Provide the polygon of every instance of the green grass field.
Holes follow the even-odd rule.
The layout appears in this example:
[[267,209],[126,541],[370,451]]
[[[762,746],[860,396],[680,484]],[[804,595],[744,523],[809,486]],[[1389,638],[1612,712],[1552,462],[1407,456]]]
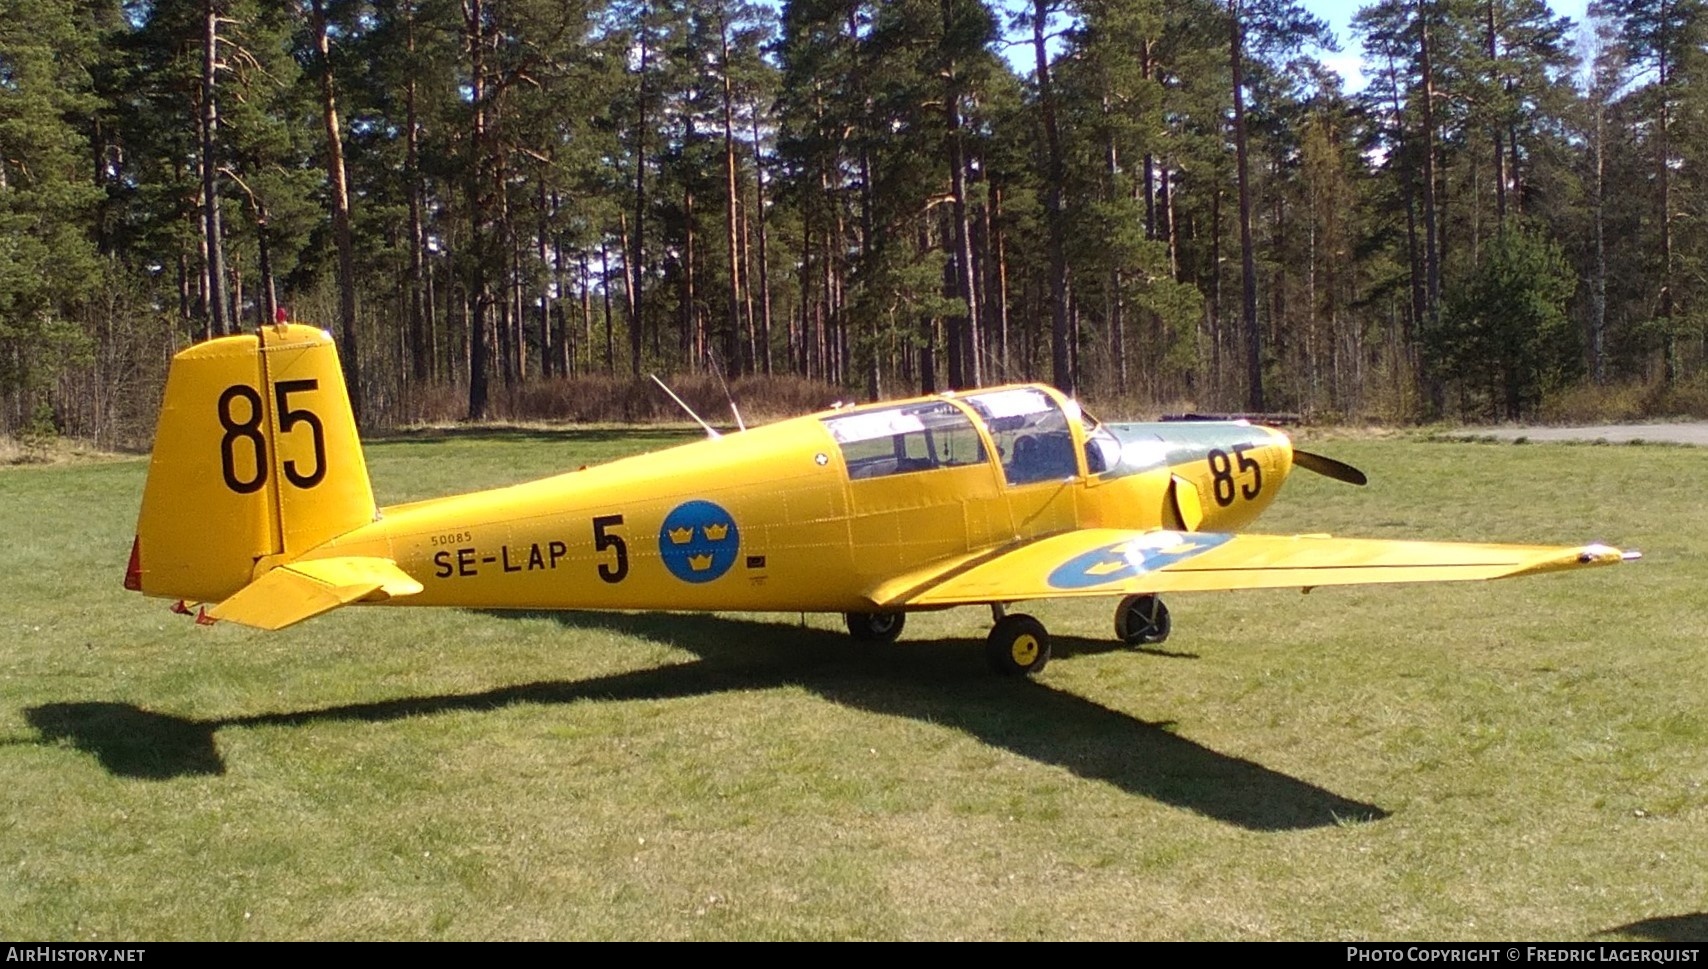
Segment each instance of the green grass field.
[[[13,940],[298,939],[1036,939],[1701,939],[1708,934],[1708,502],[1702,498],[1708,451],[1663,447],[1525,446],[1348,439],[1316,445],[1371,472],[1366,490],[1298,474],[1264,523],[1266,530],[1511,541],[1603,541],[1644,550],[1644,562],[1603,571],[1481,584],[1173,596],[1174,638],[1153,651],[1114,648],[1109,603],[1036,604],[1057,639],[1056,659],[1035,682],[996,679],[982,661],[983,609],[916,615],[896,647],[859,647],[832,616],[524,614],[353,607],[273,635],[226,624],[204,629],[120,587],[146,465],[139,460],[0,470],[0,937]],[[680,440],[676,431],[512,431],[398,437],[368,449],[382,503],[518,480]]]

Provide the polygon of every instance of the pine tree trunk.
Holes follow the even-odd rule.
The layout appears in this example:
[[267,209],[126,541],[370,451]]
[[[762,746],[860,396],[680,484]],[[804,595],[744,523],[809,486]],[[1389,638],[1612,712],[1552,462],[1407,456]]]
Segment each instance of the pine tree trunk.
[[485,0],[464,0],[463,8],[470,59],[470,91],[473,110],[469,170],[470,217],[471,233],[468,246],[472,260],[471,284],[467,296],[470,306],[467,333],[469,392],[468,419],[482,420],[487,412],[490,338],[487,322],[490,297],[487,275],[489,258],[486,169],[488,164],[486,79],[484,66],[485,32]]
[[1050,291],[1052,381],[1057,388],[1071,395],[1076,391],[1076,376],[1072,367],[1068,313],[1068,290],[1065,251],[1065,173],[1054,92],[1051,81],[1045,30],[1052,3],[1048,0],[1034,0],[1032,22],[1035,69],[1047,145],[1046,210]]
[[601,289],[603,309],[604,338],[604,369],[607,376],[614,376],[614,358],[613,313],[610,294],[611,278],[608,246],[602,240],[600,245],[601,267]]
[[1008,285],[1008,272],[1005,233],[1001,215],[1002,191],[1000,186],[991,184],[991,203],[988,209],[990,225],[991,246],[994,257],[994,285],[990,288],[994,291],[997,343],[996,359],[1004,379],[1010,378],[1011,366]]
[[813,221],[811,212],[803,213],[799,279],[800,288],[799,299],[800,309],[798,322],[791,320],[790,348],[791,354],[791,368],[804,379],[811,376],[809,361],[809,326],[812,310],[812,287],[815,267],[812,260],[813,248]]
[[[1660,195],[1661,260],[1662,279],[1658,314],[1663,336],[1663,379],[1669,386],[1678,378],[1677,336],[1673,323],[1674,308],[1673,221],[1671,190],[1670,137],[1670,107],[1672,76],[1667,51],[1670,37],[1660,43],[1658,82],[1660,93],[1660,114],[1657,132],[1658,176]],[[1663,2],[1660,22],[1667,23],[1668,12]]]
[[[1507,181],[1501,119],[1496,117],[1492,128],[1493,148],[1493,171],[1496,192],[1497,230],[1504,227],[1507,210]],[[1490,96],[1499,97],[1501,80],[1498,56],[1498,42],[1496,0],[1488,0],[1485,4],[1486,51],[1490,64]]]
[[[1425,3],[1422,12],[1424,19],[1420,33],[1420,59],[1422,79],[1423,189],[1422,212],[1424,224],[1425,303],[1422,325],[1432,333],[1437,326],[1441,293],[1441,258],[1443,247],[1438,222],[1437,182],[1434,107],[1435,91],[1429,11],[1430,4]],[[1424,389],[1432,413],[1439,413],[1445,406],[1445,383],[1431,368],[1425,368]]]
[[645,156],[647,113],[647,80],[651,55],[649,30],[650,4],[645,4],[640,10],[637,114],[634,131],[634,182],[633,203],[634,223],[633,232],[628,242],[625,264],[628,294],[628,314],[631,366],[631,377],[640,379],[643,342],[642,321],[642,267],[644,263],[644,230],[646,203],[645,180]]
[[216,154],[218,131],[217,91],[219,10],[216,0],[205,0],[203,12],[204,22],[204,42],[199,120],[201,148],[200,168],[203,209],[203,240],[207,329],[210,336],[222,336],[233,331],[227,291],[218,177],[218,158]]
[[1595,99],[1596,125],[1594,152],[1595,168],[1595,192],[1593,204],[1594,224],[1594,265],[1592,281],[1591,338],[1592,377],[1596,384],[1604,384],[1607,378],[1607,360],[1605,344],[1606,326],[1606,292],[1607,262],[1605,240],[1605,210],[1606,192],[1605,169],[1605,103],[1599,90],[1590,93]]
[[[954,295],[964,302],[965,312],[952,318],[950,323],[951,361],[958,362],[958,373],[951,378],[951,389],[957,390],[981,385],[978,288],[974,270],[967,201],[965,148],[963,143],[959,85],[955,66],[952,62],[948,67],[947,88],[944,99],[948,164],[952,197]],[[942,0],[942,8],[945,30],[952,26],[952,0]]]
[[553,291],[560,288],[560,264],[553,258],[554,247],[551,241],[550,221],[553,212],[552,199],[542,179],[538,189],[539,220],[536,235],[536,254],[543,270],[549,267],[551,271],[542,273],[537,301],[539,309],[540,376],[549,378],[557,367],[558,348],[553,331]]
[[[721,105],[724,147],[723,160],[725,189],[726,253],[728,264],[727,308],[730,333],[726,355],[726,368],[733,373],[753,370],[751,320],[744,319],[739,232],[738,166],[735,148],[732,83],[730,75],[730,54],[725,6],[720,2],[718,9],[720,41]],[[739,351],[739,336],[744,330],[749,334],[749,354],[744,362]]]
[[1222,323],[1223,318],[1222,269],[1222,207],[1223,191],[1219,179],[1211,194],[1211,257],[1209,261],[1210,280],[1209,307],[1209,324],[1211,343],[1211,369],[1212,391],[1219,400],[1226,381],[1222,358],[1224,339]]
[[[583,326],[580,355],[585,361],[579,372],[590,373],[594,370],[593,345],[593,316],[591,300],[591,274],[589,252],[583,247],[578,250],[581,289],[580,301]],[[566,374],[576,373],[578,365],[576,358],[571,356]]]
[[694,264],[696,252],[694,194],[691,187],[685,187],[683,199],[683,242],[682,265],[678,275],[680,343],[681,354],[691,372],[699,372],[708,357],[707,339],[703,327],[703,320],[696,307]]
[[[408,231],[409,257],[409,333],[411,372],[416,382],[426,382],[431,376],[431,351],[423,295],[425,285],[426,237],[423,214],[424,205],[420,163],[420,129],[417,80],[412,70],[405,84],[406,129],[405,134],[406,155],[405,160],[409,213]],[[416,48],[413,5],[403,4],[406,14],[406,47],[412,64]]]
[[326,166],[337,261],[341,344],[339,355],[354,417],[359,426],[363,415],[363,396],[360,378],[360,350],[356,325],[356,305],[353,236],[340,121],[336,105],[335,88],[323,0],[312,0],[313,27],[321,75],[322,114],[327,146]]
[[[1124,344],[1124,308],[1123,275],[1120,263],[1110,265],[1105,310],[1107,334],[1106,340],[1110,356],[1110,363],[1116,391],[1124,395],[1127,391],[1127,369]],[[1104,153],[1105,178],[1109,197],[1112,201],[1118,194],[1119,150],[1114,137],[1112,133],[1105,136]],[[1104,96],[1102,106],[1105,116],[1109,113],[1108,97]]]
[[772,322],[772,301],[769,275],[766,202],[766,181],[762,155],[759,125],[759,112],[756,105],[752,116],[756,197],[755,220],[759,284],[760,364],[763,373],[768,376],[773,373],[771,342]]
[[[510,228],[510,213],[507,187],[497,190],[498,218],[494,229],[495,241],[502,246],[500,278],[496,282],[497,319],[496,323],[497,347],[500,379],[504,387],[514,387],[519,381],[519,349],[516,345],[517,319],[515,289],[516,280],[515,255]],[[496,183],[503,186],[506,180],[501,177]]]
[[1251,212],[1243,86],[1243,32],[1240,20],[1239,0],[1228,0],[1233,104],[1233,122],[1235,139],[1242,276],[1242,335],[1244,344],[1246,371],[1246,406],[1255,413],[1265,410],[1262,365],[1263,343],[1257,315],[1257,285],[1254,248],[1251,230]]
[[1169,275],[1172,280],[1179,281],[1180,275],[1180,241],[1177,229],[1174,194],[1171,184],[1171,175],[1168,158],[1164,158],[1158,178],[1158,197],[1157,204],[1168,249]]

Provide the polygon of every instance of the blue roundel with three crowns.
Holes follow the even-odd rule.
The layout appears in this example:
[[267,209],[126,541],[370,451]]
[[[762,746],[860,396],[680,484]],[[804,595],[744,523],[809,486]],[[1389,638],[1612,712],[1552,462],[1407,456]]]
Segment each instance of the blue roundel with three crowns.
[[737,560],[739,549],[739,531],[733,518],[727,510],[715,503],[697,499],[682,503],[669,512],[660,528],[659,547],[662,560],[672,575],[683,581],[694,583],[710,582],[725,574]]
[[1158,570],[1193,557],[1227,542],[1232,535],[1157,531],[1132,540],[1086,552],[1069,559],[1051,572],[1047,580],[1052,587],[1065,590],[1090,588],[1131,578]]

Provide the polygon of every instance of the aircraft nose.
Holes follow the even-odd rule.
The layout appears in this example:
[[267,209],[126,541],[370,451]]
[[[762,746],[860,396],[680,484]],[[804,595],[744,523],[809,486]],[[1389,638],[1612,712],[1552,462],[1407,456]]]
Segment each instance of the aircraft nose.
[[1213,449],[1209,457],[1210,472],[1220,498],[1230,491],[1247,501],[1255,501],[1264,496],[1272,496],[1292,470],[1294,452],[1290,438],[1283,432],[1273,427],[1241,424],[1230,428],[1223,449]]

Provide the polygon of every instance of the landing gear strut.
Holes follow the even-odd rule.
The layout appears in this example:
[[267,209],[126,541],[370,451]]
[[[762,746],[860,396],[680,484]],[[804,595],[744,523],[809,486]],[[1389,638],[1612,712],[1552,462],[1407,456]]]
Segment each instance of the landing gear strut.
[[1116,609],[1114,623],[1117,638],[1126,645],[1134,647],[1161,643],[1167,639],[1171,631],[1171,617],[1168,609],[1159,597],[1151,594],[1129,595],[1122,599]]

